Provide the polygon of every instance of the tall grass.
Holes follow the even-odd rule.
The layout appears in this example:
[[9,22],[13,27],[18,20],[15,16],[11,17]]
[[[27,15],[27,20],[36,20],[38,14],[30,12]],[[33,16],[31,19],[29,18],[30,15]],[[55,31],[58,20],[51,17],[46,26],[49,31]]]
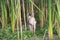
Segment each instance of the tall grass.
[[[28,18],[29,8],[29,0],[27,1],[28,0],[24,1],[27,2],[25,4],[25,8],[27,16],[27,22],[28,22]],[[28,23],[27,23],[27,24],[28,24]]]
[[[17,19],[18,21],[16,22],[19,22],[19,26],[18,26],[20,30],[21,36],[21,40],[22,40],[22,26],[21,15],[21,9],[20,0],[17,0]],[[18,34],[18,39],[19,37],[19,36]],[[19,34],[19,32],[17,33]]]
[[24,2],[25,4],[24,0],[22,0],[22,4],[23,6],[22,7],[23,11],[24,19],[25,31],[27,30],[26,23],[26,19],[25,14],[26,16],[25,11],[25,6]]
[[5,16],[5,26],[7,26],[7,10],[5,5],[4,4]]
[[60,5],[59,0],[55,0],[57,7],[58,13],[57,11],[58,19],[58,36],[60,40]]
[[5,22],[4,17],[4,6],[1,1],[1,5],[2,13],[2,32],[4,28],[4,20]]
[[[33,5],[33,6],[37,8],[39,12],[40,11],[42,14],[43,12],[33,1],[29,0]],[[43,16],[44,16],[44,15],[43,14]]]
[[15,31],[14,27],[15,29],[15,20],[14,15],[15,17],[14,13],[15,15],[14,8],[14,4],[13,0],[11,0],[11,5],[10,9],[11,13],[11,19],[12,31],[14,34],[14,29]]
[[[48,11],[48,14],[46,13],[46,19],[48,23],[49,23],[48,30],[47,30],[48,31],[49,40],[52,40],[53,39],[53,28],[52,28],[53,26],[52,25],[54,24],[52,23],[53,22],[52,19],[55,20],[55,22],[57,22],[57,28],[59,28],[57,29],[58,35],[60,39],[60,3],[59,3],[59,0],[55,0],[56,3],[56,6],[57,6],[57,11],[56,11],[56,8],[53,11],[55,10],[56,11],[56,15],[54,14],[55,16],[53,16],[53,18],[52,17],[53,14],[52,14],[52,8],[51,8],[52,7],[52,4],[51,3],[52,0],[38,0],[38,6],[34,3],[34,0],[26,0],[26,4],[24,4],[25,3],[25,0],[0,0],[0,2],[1,4],[0,5],[1,5],[2,13],[1,13],[2,15],[1,15],[1,18],[2,18],[2,32],[4,30],[4,27],[9,24],[7,24],[8,20],[7,19],[9,19],[8,12],[7,12],[10,7],[10,11],[9,14],[12,14],[10,16],[11,17],[11,20],[10,21],[11,21],[12,32],[14,33],[14,30],[15,30],[15,25],[17,20],[17,36],[18,36],[18,40],[20,40],[20,35],[21,35],[21,40],[22,40],[22,21],[21,21],[22,20],[22,17],[21,17],[22,15],[21,15],[21,4],[20,1],[22,1],[22,4],[23,6],[22,7],[23,9],[22,11],[24,15],[25,31],[27,27],[26,27],[26,18],[25,18],[26,16],[25,15],[28,15],[29,12],[31,12],[34,17],[34,7],[38,9],[39,13],[37,12],[39,14],[40,19],[38,19],[40,21],[40,24],[39,25],[42,27],[46,25],[43,25],[44,22],[44,16],[45,14],[44,14],[45,12],[43,12],[43,9],[44,7],[43,7],[43,3],[45,6],[46,4],[48,4],[48,10],[47,10]],[[48,3],[44,4],[46,1],[48,1]],[[5,4],[5,2],[4,1],[6,1],[8,4]],[[14,1],[16,2],[14,3]],[[7,6],[9,7],[7,8]],[[56,18],[54,19],[54,17]],[[43,2],[43,1],[45,1]],[[14,5],[14,4],[16,4]],[[25,6],[25,5],[27,5]],[[49,18],[47,19],[47,18]],[[10,3],[10,4],[9,3]],[[30,8],[29,7],[30,7]],[[28,16],[27,16],[28,17]],[[28,24],[27,24],[28,25]],[[21,33],[21,34],[20,34]]]
[[[43,28],[43,13],[42,14],[39,10],[39,15],[40,23],[40,27]],[[38,0],[39,7],[41,10],[43,12],[43,0]]]
[[[29,11],[32,15],[33,17],[34,15],[33,5],[30,1],[30,7],[29,8],[30,10]],[[33,2],[34,2],[34,0],[30,0]]]
[[52,40],[53,38],[53,33],[52,24],[51,15],[52,17],[51,10],[51,0],[48,0],[48,8],[49,20],[48,32],[49,40]]
[[18,4],[17,0],[15,0],[15,10],[16,16],[17,28],[17,39],[19,40],[20,39],[19,28],[19,22],[18,19],[19,21],[18,12],[18,7],[17,2]]

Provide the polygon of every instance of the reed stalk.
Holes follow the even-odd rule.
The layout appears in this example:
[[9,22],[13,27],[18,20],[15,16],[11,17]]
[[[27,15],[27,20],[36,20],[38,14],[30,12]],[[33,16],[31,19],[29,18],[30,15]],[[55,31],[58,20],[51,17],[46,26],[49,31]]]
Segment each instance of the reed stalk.
[[11,10],[11,22],[12,30],[13,34],[14,32],[15,28],[14,30],[15,26],[15,19],[14,15],[15,17],[14,13],[15,15],[14,8],[14,4],[13,0],[11,0],[11,5],[10,10],[11,8],[10,12]]
[[48,32],[48,34],[49,40],[53,40],[53,33],[52,24],[51,15],[52,17],[51,10],[51,0],[48,0],[48,8],[49,20]]

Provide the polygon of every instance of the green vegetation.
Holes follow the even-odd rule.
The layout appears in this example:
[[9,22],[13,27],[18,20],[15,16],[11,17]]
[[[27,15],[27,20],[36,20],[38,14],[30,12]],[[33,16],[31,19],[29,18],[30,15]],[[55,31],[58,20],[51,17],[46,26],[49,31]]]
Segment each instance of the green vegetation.
[[[60,40],[60,0],[0,0],[0,40]],[[37,20],[36,27],[36,31],[34,32],[35,31],[31,32],[29,29],[28,18],[28,14],[31,13],[34,18],[35,16],[36,22]]]

